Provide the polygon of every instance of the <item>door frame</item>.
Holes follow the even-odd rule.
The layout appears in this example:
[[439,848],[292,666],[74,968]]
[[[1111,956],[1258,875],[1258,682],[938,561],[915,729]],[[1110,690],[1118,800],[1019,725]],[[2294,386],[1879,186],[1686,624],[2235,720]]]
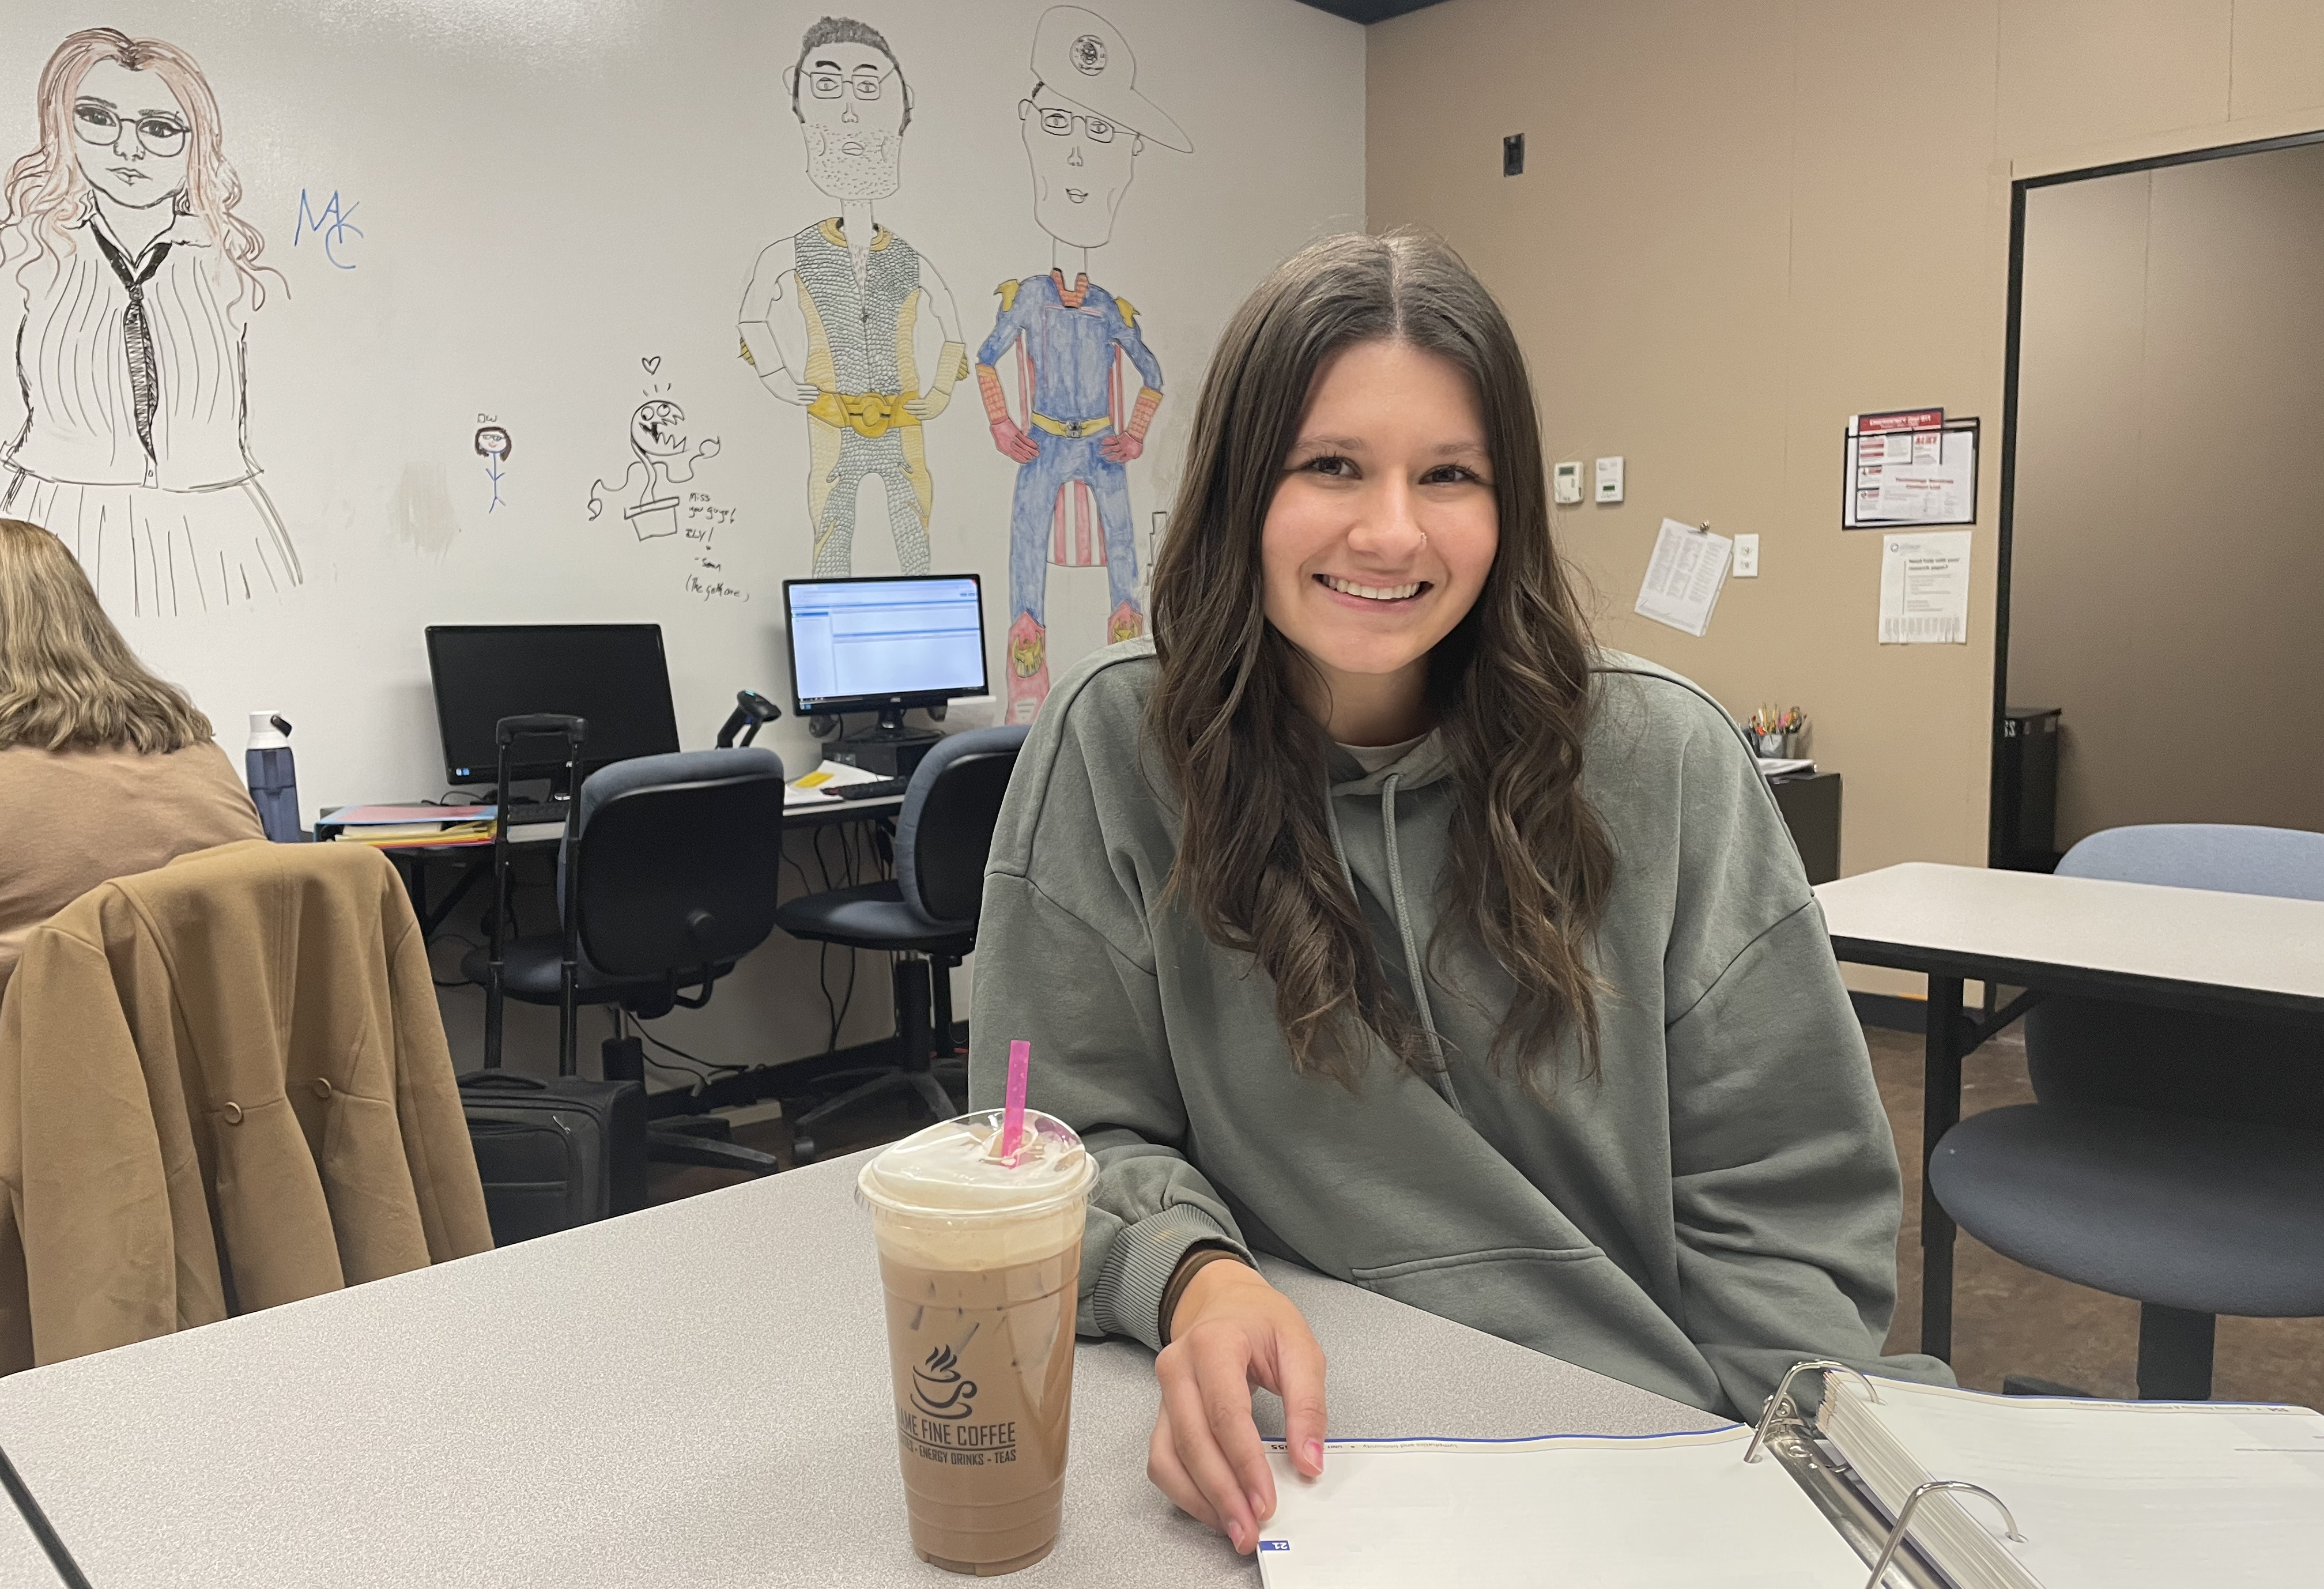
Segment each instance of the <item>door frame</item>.
[[2008,693],[2007,659],[2011,627],[2011,581],[2027,196],[2034,189],[2324,143],[2324,128],[2310,131],[2015,179],[2012,183],[1997,527],[1996,620],[1988,799],[1988,865],[1998,865],[2005,850],[2001,830],[2003,735]]

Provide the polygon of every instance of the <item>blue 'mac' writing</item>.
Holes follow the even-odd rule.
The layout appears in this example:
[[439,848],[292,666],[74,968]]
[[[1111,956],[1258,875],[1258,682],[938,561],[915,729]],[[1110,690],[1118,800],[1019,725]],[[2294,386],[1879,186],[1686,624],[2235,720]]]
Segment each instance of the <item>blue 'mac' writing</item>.
[[343,204],[340,193],[336,189],[318,211],[312,206],[308,190],[302,188],[300,197],[298,221],[293,239],[294,248],[305,236],[318,235],[327,261],[338,269],[354,270],[356,265],[339,257],[339,250],[347,246],[347,238],[361,239],[364,235],[361,228],[352,225],[351,218],[360,202]]

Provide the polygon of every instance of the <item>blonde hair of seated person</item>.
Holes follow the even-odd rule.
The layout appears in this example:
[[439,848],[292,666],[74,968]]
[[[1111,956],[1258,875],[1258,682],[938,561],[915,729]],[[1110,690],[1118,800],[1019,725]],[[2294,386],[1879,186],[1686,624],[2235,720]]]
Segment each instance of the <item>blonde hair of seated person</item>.
[[105,612],[80,563],[54,534],[25,522],[0,517],[0,750],[22,746],[54,751],[87,748],[131,749],[143,753],[169,753],[212,739],[213,725],[180,690],[145,669]]

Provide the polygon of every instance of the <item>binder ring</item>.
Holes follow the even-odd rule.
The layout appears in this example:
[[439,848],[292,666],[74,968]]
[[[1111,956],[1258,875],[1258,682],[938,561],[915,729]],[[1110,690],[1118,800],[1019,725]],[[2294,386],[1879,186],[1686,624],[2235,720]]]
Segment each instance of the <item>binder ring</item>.
[[1808,1371],[1836,1372],[1851,1375],[1865,1387],[1869,1400],[1877,1405],[1881,1400],[1876,1385],[1864,1372],[1846,1363],[1832,1360],[1813,1360],[1798,1363],[1786,1372],[1764,1409],[1743,1460],[1747,1464],[1757,1461],[1775,1423],[1784,1416],[1796,1416],[1796,1409],[1787,1395],[1796,1376]]
[[1912,1490],[1899,1510],[1894,1526],[1867,1582],[1866,1589],[1880,1589],[1884,1576],[1904,1538],[1910,1520],[1924,1497],[1938,1492],[1960,1492],[1976,1493],[1992,1503],[2000,1512],[2005,1524],[2006,1538],[2023,1543],[2024,1537],[2017,1529],[2008,1506],[1983,1486],[1962,1480],[1930,1480]]

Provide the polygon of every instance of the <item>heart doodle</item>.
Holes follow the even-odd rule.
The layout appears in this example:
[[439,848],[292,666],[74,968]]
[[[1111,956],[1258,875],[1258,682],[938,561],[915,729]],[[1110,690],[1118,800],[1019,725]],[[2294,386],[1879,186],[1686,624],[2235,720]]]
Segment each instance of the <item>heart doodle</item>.
[[660,355],[641,358],[641,363],[647,374],[657,374],[661,361]]

